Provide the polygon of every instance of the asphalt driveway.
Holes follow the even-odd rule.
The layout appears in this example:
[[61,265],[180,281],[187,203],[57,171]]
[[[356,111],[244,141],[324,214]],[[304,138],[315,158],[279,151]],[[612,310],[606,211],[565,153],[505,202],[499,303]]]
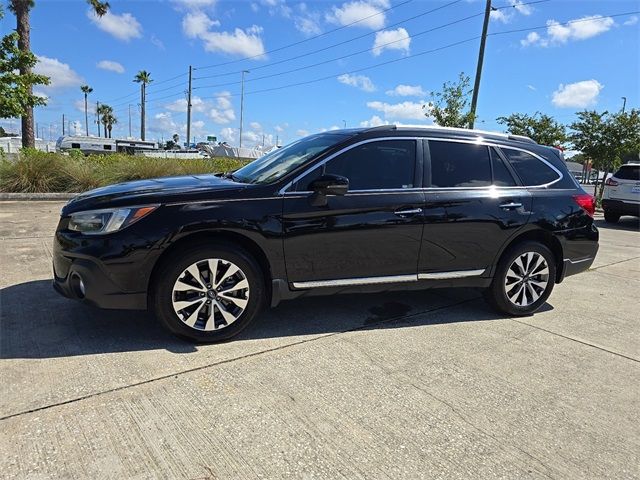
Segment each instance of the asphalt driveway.
[[627,216],[614,228],[599,221],[602,248],[592,269],[559,285],[542,311],[531,317],[511,319],[495,315],[473,290],[447,290],[298,299],[267,312],[238,339],[221,345],[195,346],[170,336],[146,313],[99,311],[62,298],[51,290],[51,238],[62,202],[0,202],[0,476],[6,478],[495,478],[640,478],[640,346],[639,342],[640,222]]

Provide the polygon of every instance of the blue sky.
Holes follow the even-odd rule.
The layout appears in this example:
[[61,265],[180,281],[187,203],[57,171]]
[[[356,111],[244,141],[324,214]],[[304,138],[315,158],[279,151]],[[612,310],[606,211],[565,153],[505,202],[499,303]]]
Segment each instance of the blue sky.
[[[463,71],[473,78],[476,64],[484,3],[480,0],[441,1],[413,0],[290,1],[282,0],[226,1],[222,0],[111,1],[111,12],[100,20],[92,16],[85,1],[37,0],[32,15],[32,50],[41,58],[36,69],[53,77],[50,87],[35,89],[50,99],[47,107],[36,109],[36,119],[46,138],[60,134],[62,113],[84,131],[81,84],[88,83],[94,90],[89,99],[113,105],[119,121],[114,134],[128,136],[128,109],[131,104],[133,135],[139,135],[139,88],[131,80],[138,70],[147,69],[155,80],[148,88],[147,138],[168,138],[175,132],[185,139],[187,68],[194,65],[193,133],[198,141],[211,134],[237,145],[240,119],[240,71],[246,70],[243,144],[273,143],[277,135],[281,143],[325,129],[395,123],[414,124],[431,122],[422,107],[432,98],[431,92]],[[628,109],[640,104],[640,14],[612,15],[640,10],[640,1],[569,1],[555,0],[527,5],[531,0],[493,0],[493,6],[501,8],[491,18],[485,60],[478,109],[478,128],[500,130],[496,117],[514,112],[544,112],[555,116],[562,122],[571,122],[574,112],[584,108],[619,110],[626,95]],[[1,25],[2,34],[14,28],[15,18],[8,11]],[[4,120],[4,127],[18,123]]]

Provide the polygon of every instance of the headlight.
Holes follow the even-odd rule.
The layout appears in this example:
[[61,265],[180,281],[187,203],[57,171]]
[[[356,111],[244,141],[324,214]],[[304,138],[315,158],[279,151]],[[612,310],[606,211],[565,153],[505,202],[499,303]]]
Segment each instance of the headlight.
[[158,208],[158,205],[150,205],[152,206],[133,207],[97,210],[72,213],[68,226],[69,230],[76,231],[86,234],[100,234],[118,231],[132,224],[146,216]]

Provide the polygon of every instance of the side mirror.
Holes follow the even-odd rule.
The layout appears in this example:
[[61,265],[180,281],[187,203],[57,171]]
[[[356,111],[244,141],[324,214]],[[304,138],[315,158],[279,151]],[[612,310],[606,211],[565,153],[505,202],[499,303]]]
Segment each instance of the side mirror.
[[320,177],[315,180],[309,185],[309,189],[315,194],[323,196],[332,195],[339,195],[341,196],[346,194],[349,188],[349,180],[345,177],[337,175],[328,174]]

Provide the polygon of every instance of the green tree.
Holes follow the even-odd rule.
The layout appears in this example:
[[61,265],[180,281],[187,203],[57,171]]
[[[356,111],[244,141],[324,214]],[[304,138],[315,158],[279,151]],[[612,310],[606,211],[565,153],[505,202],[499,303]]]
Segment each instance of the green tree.
[[472,90],[470,87],[470,77],[461,72],[457,82],[444,82],[441,92],[434,92],[435,100],[422,108],[426,110],[425,115],[429,117],[433,117],[436,124],[440,126],[467,128],[470,124],[474,117],[470,110],[470,97]]
[[[16,16],[17,25],[16,29],[17,39],[17,48],[23,60],[18,65],[18,72],[21,77],[26,77],[20,88],[16,87],[13,96],[19,100],[22,109],[20,113],[22,126],[22,147],[35,147],[33,107],[42,104],[34,103],[33,94],[33,85],[42,84],[42,78],[33,77],[32,70],[36,62],[27,59],[35,59],[30,49],[30,11],[35,5],[34,0],[9,0],[9,8]],[[109,6],[108,2],[97,0],[87,0],[99,17],[107,13]]]
[[106,104],[100,104],[97,108],[97,113],[99,121],[104,127],[104,137],[107,138],[109,134],[108,129],[109,122],[113,114],[113,108]]
[[105,130],[108,132],[108,138],[112,138],[112,130],[113,126],[117,123],[117,119],[113,113],[114,112],[109,112],[105,114],[103,118],[105,126]]
[[[19,36],[17,32],[13,32],[0,39],[0,118],[15,118],[24,115],[29,108],[46,104],[46,98],[32,94],[33,85],[46,85],[50,82],[48,77],[32,73],[31,70],[37,62],[37,58],[30,51],[24,52],[19,48]],[[3,12],[0,8],[0,18],[4,17]],[[23,74],[19,72],[28,72]]]
[[135,75],[133,82],[141,84],[141,140],[145,141],[146,100],[146,86],[152,82],[151,74],[145,70],[141,70]]
[[85,121],[86,135],[89,136],[88,117],[88,94],[92,92],[93,92],[93,88],[87,85],[82,85],[80,88],[84,95],[84,103],[85,117]]
[[600,113],[593,111],[577,112],[578,119],[569,126],[573,132],[570,137],[575,149],[581,151],[584,156],[591,161],[594,168],[604,172],[598,195],[601,199],[605,180],[608,174],[620,166],[626,155],[637,155],[640,150],[640,110],[632,109],[631,111],[611,114],[607,111]]
[[537,112],[532,115],[518,113],[514,113],[506,117],[502,116],[497,118],[497,122],[507,126],[507,132],[516,135],[522,135],[530,137],[539,144],[551,146],[564,146],[568,139],[565,126],[548,115]]

